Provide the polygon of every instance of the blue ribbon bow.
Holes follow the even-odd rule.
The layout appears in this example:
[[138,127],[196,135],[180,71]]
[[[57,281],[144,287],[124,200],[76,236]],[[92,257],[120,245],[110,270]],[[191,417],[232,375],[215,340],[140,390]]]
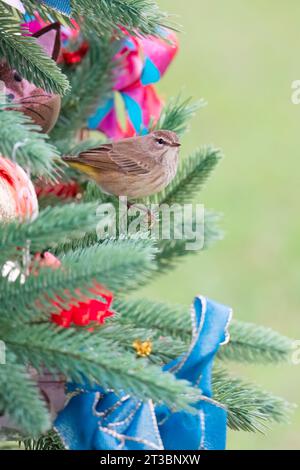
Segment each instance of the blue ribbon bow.
[[200,389],[202,396],[200,401],[193,405],[198,411],[194,414],[184,411],[174,412],[164,405],[154,406],[151,400],[145,403],[123,393],[117,394],[113,391],[106,391],[98,387],[97,390],[78,390],[75,385],[70,388],[71,397],[66,407],[61,411],[56,420],[55,427],[67,448],[74,450],[175,450],[224,449],[226,444],[226,409],[212,399],[211,378],[213,361],[220,345],[225,344],[229,338],[227,330],[232,314],[231,309],[200,296],[195,298],[191,309],[193,324],[193,336],[189,351],[184,355],[165,366],[164,370],[174,374],[177,378],[187,380]]

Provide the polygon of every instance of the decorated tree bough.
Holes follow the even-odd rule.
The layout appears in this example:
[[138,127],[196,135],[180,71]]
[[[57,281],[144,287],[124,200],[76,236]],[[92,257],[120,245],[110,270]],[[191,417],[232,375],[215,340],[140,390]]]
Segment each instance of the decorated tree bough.
[[[119,223],[115,237],[102,240],[97,229],[105,215],[99,215],[99,206],[105,204],[118,210],[118,197],[104,193],[95,182],[64,164],[61,157],[80,155],[105,143],[107,138],[116,140],[160,130],[174,131],[180,138],[187,130],[189,121],[197,109],[190,101],[176,98],[163,105],[153,85],[164,73],[177,50],[177,40],[167,14],[161,13],[152,0],[106,1],[73,0],[70,11],[67,2],[57,2],[57,11],[43,2],[24,0],[25,16],[18,2],[15,8],[0,0],[0,266],[0,334],[3,362],[0,366],[0,424],[2,440],[21,439],[27,448],[47,449],[68,448],[180,449],[225,448],[225,424],[234,430],[261,431],[270,423],[286,420],[291,406],[283,400],[242,379],[231,376],[227,366],[231,362],[266,364],[287,361],[292,347],[290,340],[267,328],[231,319],[230,309],[200,296],[195,298],[192,307],[192,320],[189,307],[159,303],[129,295],[145,282],[173,268],[183,256],[195,252],[186,250],[186,239],[155,239],[147,234],[153,221],[152,213],[145,231],[136,236],[123,232]],[[206,145],[183,159],[183,149],[176,176],[165,189],[143,200],[129,201],[129,207],[135,203],[182,204],[191,203],[222,157],[220,150]],[[221,237],[218,215],[205,209],[203,250]],[[125,125],[120,123],[116,94],[123,99]],[[192,424],[192,433],[172,433],[188,422]],[[140,430],[137,434],[133,429],[138,421]],[[83,418],[89,409],[90,421]]]

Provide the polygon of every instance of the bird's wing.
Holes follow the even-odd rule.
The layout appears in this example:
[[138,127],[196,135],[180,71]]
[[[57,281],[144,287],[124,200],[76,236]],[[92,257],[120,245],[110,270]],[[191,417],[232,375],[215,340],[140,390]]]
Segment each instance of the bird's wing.
[[78,161],[89,165],[104,171],[115,171],[122,172],[129,175],[145,175],[150,173],[152,169],[156,166],[156,162],[150,158],[147,158],[142,149],[128,148],[128,146],[120,145],[112,143],[113,144],[105,144],[97,148],[86,151],[79,154]]

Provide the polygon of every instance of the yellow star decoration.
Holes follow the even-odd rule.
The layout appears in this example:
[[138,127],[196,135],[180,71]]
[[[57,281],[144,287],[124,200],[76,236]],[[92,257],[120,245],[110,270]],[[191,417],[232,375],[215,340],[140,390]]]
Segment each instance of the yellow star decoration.
[[133,343],[133,347],[135,348],[136,352],[139,357],[146,357],[150,355],[152,351],[152,342],[149,340],[143,342],[139,340],[135,340]]

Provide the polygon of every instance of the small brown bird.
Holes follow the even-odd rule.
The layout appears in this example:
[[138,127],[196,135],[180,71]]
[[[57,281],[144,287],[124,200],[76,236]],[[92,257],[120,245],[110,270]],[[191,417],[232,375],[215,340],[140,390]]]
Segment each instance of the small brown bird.
[[180,144],[177,134],[168,130],[158,130],[147,135],[124,139],[115,142],[102,145],[97,148],[80,153],[77,157],[63,157],[63,160],[73,167],[83,172],[96,181],[104,192],[119,196],[127,196],[133,198],[139,198],[151,195],[162,190],[169,184],[176,174],[178,165]]

